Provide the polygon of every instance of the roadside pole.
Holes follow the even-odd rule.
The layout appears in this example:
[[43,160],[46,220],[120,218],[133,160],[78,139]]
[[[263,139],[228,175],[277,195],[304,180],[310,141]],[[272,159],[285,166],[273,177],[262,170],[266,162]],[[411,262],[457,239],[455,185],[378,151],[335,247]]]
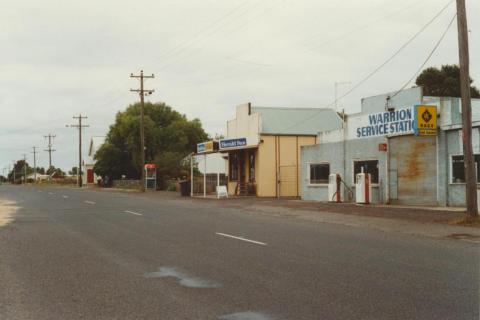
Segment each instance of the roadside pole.
[[142,69],[139,75],[134,75],[133,73],[129,76],[132,78],[140,78],[140,89],[130,89],[131,92],[135,92],[139,93],[141,106],[140,109],[140,139],[141,161],[141,191],[145,193],[145,185],[146,181],[145,176],[145,149],[144,126],[144,99],[145,95],[151,95],[155,90],[144,90],[144,80],[150,78],[154,78],[154,75],[149,76],[145,76]]
[[86,119],[89,118],[80,114],[78,115],[80,116],[74,116],[73,119],[78,119],[78,124],[68,125],[65,126],[68,127],[78,128],[79,132],[79,162],[77,170],[77,183],[80,188],[82,187],[82,168],[81,170],[82,164],[82,128],[89,127],[89,125],[83,125],[82,123],[82,119]]
[[207,162],[206,164],[207,158],[205,153],[204,156],[204,174],[203,185],[203,189],[204,197],[206,197],[206,178]]
[[193,189],[194,185],[193,176],[193,156],[194,158],[193,152],[190,156],[190,176],[191,174],[190,178],[191,182],[190,180],[191,187],[190,196],[193,197]]
[[26,184],[26,177],[27,179],[26,174],[27,170],[26,163],[26,154],[22,155],[24,156],[24,173],[23,180],[23,184]]
[[31,153],[33,153],[34,161],[34,184],[36,184],[37,180],[37,174],[36,157],[36,148],[38,147],[33,146],[35,147],[31,147],[33,148],[33,152]]
[[472,147],[472,125],[470,82],[469,69],[469,56],[468,33],[465,0],[456,0],[457,8],[458,41],[459,53],[460,79],[461,99],[463,151],[464,157],[465,176],[466,188],[466,220],[470,220],[478,218],[477,192],[477,185],[473,152]]

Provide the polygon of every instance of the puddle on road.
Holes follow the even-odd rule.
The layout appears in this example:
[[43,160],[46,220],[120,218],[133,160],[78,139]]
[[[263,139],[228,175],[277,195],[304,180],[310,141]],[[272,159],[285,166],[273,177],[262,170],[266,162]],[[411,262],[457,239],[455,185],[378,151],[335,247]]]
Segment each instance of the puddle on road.
[[250,312],[243,312],[220,316],[218,319],[221,320],[273,320],[273,318],[265,314],[256,312],[252,312],[248,311]]
[[202,279],[197,277],[193,277],[175,268],[162,267],[156,272],[146,273],[144,278],[157,278],[172,277],[177,279],[180,285],[191,288],[216,288],[221,287],[221,285],[213,281]]

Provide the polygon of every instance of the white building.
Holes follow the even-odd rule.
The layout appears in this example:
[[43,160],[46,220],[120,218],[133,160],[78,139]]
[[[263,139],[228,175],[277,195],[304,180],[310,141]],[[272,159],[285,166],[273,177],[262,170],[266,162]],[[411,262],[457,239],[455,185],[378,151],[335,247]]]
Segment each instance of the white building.
[[83,162],[82,179],[83,184],[89,184],[91,185],[96,183],[97,177],[93,169],[96,161],[95,161],[94,157],[99,148],[102,146],[105,141],[105,137],[101,136],[94,136],[91,137],[89,146],[88,153]]

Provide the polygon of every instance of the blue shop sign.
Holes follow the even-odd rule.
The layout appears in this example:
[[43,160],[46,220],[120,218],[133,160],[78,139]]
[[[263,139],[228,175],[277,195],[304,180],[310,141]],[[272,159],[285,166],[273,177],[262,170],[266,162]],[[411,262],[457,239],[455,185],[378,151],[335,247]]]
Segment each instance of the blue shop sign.
[[228,139],[220,140],[220,149],[227,149],[245,146],[247,146],[247,139],[245,138],[237,138],[235,139]]

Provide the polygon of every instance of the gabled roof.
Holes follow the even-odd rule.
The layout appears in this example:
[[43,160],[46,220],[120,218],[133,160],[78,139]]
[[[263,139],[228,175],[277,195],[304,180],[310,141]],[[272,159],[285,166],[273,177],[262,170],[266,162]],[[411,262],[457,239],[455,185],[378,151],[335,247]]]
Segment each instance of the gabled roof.
[[336,130],[342,128],[342,121],[340,117],[334,110],[327,108],[311,108],[257,107],[251,106],[251,112],[261,114],[261,133],[266,134],[305,135],[315,135],[321,132]]

